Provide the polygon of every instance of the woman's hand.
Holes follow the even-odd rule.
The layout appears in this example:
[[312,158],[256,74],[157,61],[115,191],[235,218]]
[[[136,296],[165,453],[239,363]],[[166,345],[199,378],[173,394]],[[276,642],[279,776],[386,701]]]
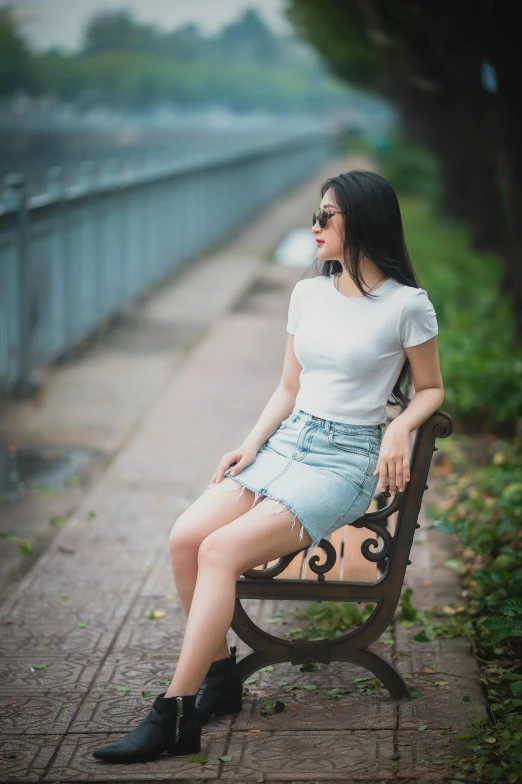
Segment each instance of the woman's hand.
[[235,463],[234,469],[231,473],[235,474],[239,473],[242,469],[254,461],[256,454],[260,450],[253,446],[243,445],[235,449],[225,453],[221,459],[211,479],[211,484],[216,484],[220,483],[225,472],[229,467]]
[[381,492],[386,492],[387,477],[392,498],[396,495],[397,487],[400,492],[404,491],[405,482],[410,481],[410,429],[399,422],[392,421],[387,428],[382,441],[376,469],[373,475],[379,474],[379,483]]

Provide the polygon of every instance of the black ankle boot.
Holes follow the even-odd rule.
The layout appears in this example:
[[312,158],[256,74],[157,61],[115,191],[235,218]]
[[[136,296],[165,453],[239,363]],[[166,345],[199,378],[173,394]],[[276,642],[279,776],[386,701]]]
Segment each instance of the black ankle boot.
[[236,647],[232,646],[230,650],[230,657],[212,662],[206,677],[197,693],[196,700],[196,708],[201,724],[207,724],[212,714],[223,715],[240,712],[242,708],[242,701],[243,685],[237,670],[236,657]]
[[200,751],[201,724],[195,710],[196,695],[164,697],[165,692],[157,696],[148,715],[136,728],[123,738],[111,744],[99,748],[92,752],[94,757],[112,763],[122,763],[141,762],[153,760],[165,752],[173,756],[196,753]]

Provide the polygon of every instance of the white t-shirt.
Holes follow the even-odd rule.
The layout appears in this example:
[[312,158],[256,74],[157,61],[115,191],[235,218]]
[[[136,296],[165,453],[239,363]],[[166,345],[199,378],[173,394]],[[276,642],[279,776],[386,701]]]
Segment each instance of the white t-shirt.
[[363,296],[347,297],[336,289],[333,275],[320,275],[313,278],[305,278],[297,282],[290,296],[287,331],[294,335],[294,349],[296,357],[303,368],[300,374],[300,388],[295,403],[297,407],[311,414],[330,420],[350,424],[384,424],[387,420],[386,405],[406,358],[404,348],[422,343],[438,334],[436,312],[424,289],[404,285],[390,278],[371,292],[376,298],[372,301]]

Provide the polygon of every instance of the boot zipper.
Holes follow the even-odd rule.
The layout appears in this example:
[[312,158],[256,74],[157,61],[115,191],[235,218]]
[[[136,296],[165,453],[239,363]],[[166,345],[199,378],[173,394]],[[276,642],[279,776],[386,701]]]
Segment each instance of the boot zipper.
[[176,728],[175,735],[175,742],[178,743],[179,739],[179,735],[180,721],[183,714],[183,696],[176,696],[177,704]]

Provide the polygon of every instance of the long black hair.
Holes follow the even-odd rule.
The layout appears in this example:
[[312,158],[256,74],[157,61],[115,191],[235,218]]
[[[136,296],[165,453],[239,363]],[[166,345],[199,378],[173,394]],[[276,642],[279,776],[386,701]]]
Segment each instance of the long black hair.
[[[361,293],[369,299],[374,299],[374,295],[363,290],[360,273],[361,256],[366,256],[378,267],[383,276],[391,277],[401,284],[419,288],[406,245],[398,198],[392,186],[379,174],[364,170],[354,170],[327,179],[321,186],[321,197],[332,188],[338,209],[344,211],[344,239],[343,254],[344,264],[337,260],[314,260],[314,269],[320,275],[329,276],[345,269]],[[407,357],[387,403],[391,406],[407,407],[410,400],[401,389],[405,384],[407,391],[411,381],[411,367]]]

